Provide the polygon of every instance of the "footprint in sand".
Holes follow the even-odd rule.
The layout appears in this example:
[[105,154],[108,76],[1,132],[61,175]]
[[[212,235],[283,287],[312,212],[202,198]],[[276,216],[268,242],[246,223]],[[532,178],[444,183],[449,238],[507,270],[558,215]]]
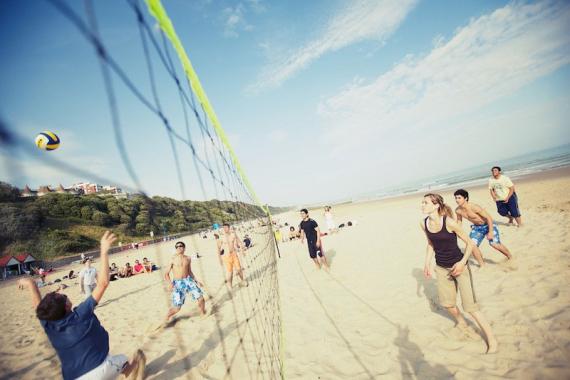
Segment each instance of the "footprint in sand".
[[24,348],[30,346],[34,341],[34,339],[24,336],[15,342],[15,347],[18,348]]
[[512,258],[512,259],[504,261],[499,264],[502,270],[506,272],[514,271],[518,269],[518,263],[516,259],[514,258]]

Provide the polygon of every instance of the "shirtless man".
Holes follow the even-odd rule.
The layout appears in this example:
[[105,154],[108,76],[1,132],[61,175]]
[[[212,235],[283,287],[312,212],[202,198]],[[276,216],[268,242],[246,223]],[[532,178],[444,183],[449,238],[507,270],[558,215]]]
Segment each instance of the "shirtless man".
[[236,270],[241,281],[240,286],[247,286],[248,284],[244,278],[243,273],[237,252],[243,253],[241,241],[235,232],[230,229],[230,225],[227,223],[223,223],[223,232],[217,242],[218,257],[222,266],[225,262],[226,270],[226,281],[229,287],[232,288],[233,271]]
[[[200,311],[202,315],[206,315],[205,302],[201,288],[203,284],[196,280],[191,268],[191,259],[184,255],[185,249],[185,245],[182,241],[175,244],[176,252],[172,258],[165,275],[165,280],[168,282],[171,293],[172,306],[169,310],[166,319],[167,323],[180,310],[185,301],[186,293],[191,293],[193,301],[197,300]],[[170,279],[170,272],[173,271],[173,280]]]
[[513,259],[510,251],[500,241],[499,231],[490,214],[484,209],[478,205],[469,203],[469,195],[467,191],[463,189],[459,189],[454,194],[458,207],[456,208],[457,222],[461,224],[463,217],[473,223],[471,227],[470,239],[476,244],[473,250],[473,254],[482,268],[483,264],[482,256],[479,247],[484,238],[487,238],[490,246],[502,253],[508,259]]

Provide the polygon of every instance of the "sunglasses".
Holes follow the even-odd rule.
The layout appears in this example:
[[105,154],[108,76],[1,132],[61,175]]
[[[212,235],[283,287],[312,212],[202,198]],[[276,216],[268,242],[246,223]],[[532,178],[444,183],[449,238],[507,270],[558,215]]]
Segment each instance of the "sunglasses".
[[185,248],[185,246],[183,245],[176,245],[175,248]]

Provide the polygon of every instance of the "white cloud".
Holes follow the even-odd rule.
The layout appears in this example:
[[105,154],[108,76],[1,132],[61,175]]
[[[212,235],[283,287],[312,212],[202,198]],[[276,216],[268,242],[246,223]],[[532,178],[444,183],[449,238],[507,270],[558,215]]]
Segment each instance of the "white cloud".
[[322,102],[319,107],[318,112],[327,128],[324,132],[323,142],[336,148],[333,152],[362,150],[364,142],[378,144],[383,138],[396,134],[403,136],[423,131],[447,129],[454,127],[470,114],[497,100],[513,94],[522,87],[570,63],[570,5],[562,1],[533,4],[513,3],[472,21],[468,25],[457,30],[448,43],[438,36],[433,51],[422,57],[410,56],[371,83],[353,82],[338,94]]
[[[253,30],[253,26],[247,21],[245,16],[248,11],[246,7],[243,3],[239,3],[234,7],[228,7],[224,9],[222,14],[224,21],[224,36],[232,38],[237,38],[240,32],[245,31],[249,31]],[[261,7],[261,5],[256,5],[256,3],[252,3],[257,7],[257,6]]]
[[323,29],[319,37],[306,43],[300,48],[291,53],[268,64],[256,82],[248,90],[255,92],[265,89],[278,86],[317,59],[328,52],[339,50],[352,44],[367,40],[377,40],[383,43],[398,27],[403,21],[409,12],[415,7],[417,0],[361,0],[349,2],[347,7],[339,10]]

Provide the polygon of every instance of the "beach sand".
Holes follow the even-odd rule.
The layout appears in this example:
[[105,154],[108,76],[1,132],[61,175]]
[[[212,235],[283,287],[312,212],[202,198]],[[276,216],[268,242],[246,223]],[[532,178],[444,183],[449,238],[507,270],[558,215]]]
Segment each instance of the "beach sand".
[[[474,272],[475,291],[483,313],[490,320],[499,342],[499,353],[485,356],[486,345],[482,338],[467,339],[454,328],[454,322],[438,304],[435,280],[424,280],[423,269],[426,241],[419,227],[421,194],[367,203],[346,204],[332,207],[336,222],[357,221],[357,225],[341,229],[340,233],[323,237],[323,245],[331,263],[330,273],[317,270],[309,259],[306,246],[297,241],[280,244],[281,258],[278,263],[283,331],[285,377],[289,379],[367,379],[371,378],[468,379],[561,379],[570,377],[570,260],[570,169],[561,169],[514,180],[525,227],[519,228],[503,225],[506,219],[499,216],[485,186],[469,190],[471,202],[485,207],[498,222],[502,241],[516,257],[514,263],[505,263],[504,257],[485,242],[480,247],[487,264],[484,269]],[[164,318],[169,302],[159,272],[113,282],[95,312],[110,335],[111,352],[129,354],[142,347],[147,357],[147,377],[151,379],[221,379],[227,377],[238,379],[275,377],[279,353],[275,351],[280,338],[277,317],[276,290],[270,288],[274,274],[268,255],[260,255],[266,236],[254,235],[257,246],[247,255],[249,288],[235,288],[231,296],[224,290],[223,275],[215,254],[215,242],[209,239],[185,238],[189,254],[198,249],[203,257],[193,261],[197,277],[204,282],[211,297],[206,306],[217,305],[213,316],[201,319],[195,302],[187,301],[174,325],[154,332],[150,331]],[[33,314],[27,294],[18,290],[14,282],[0,288],[1,307],[0,312],[0,378],[58,378],[59,360]],[[112,256],[110,261],[118,264],[148,257],[164,266],[175,242],[167,242],[157,246]],[[299,225],[297,211],[278,216],[279,221]],[[65,291],[75,304],[81,301],[78,285],[73,285]],[[323,210],[311,210],[311,216],[324,228]],[[453,207],[453,190],[440,192]]]

